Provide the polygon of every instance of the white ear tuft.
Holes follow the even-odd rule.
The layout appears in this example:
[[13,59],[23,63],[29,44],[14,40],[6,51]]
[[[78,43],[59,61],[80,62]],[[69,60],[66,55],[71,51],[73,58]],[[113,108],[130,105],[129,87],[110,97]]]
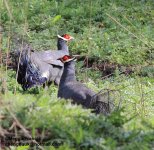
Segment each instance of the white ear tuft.
[[63,37],[59,35],[57,35],[57,37],[62,39],[66,41],[68,41],[68,39],[66,39]]
[[57,35],[58,38],[63,38],[59,35]]

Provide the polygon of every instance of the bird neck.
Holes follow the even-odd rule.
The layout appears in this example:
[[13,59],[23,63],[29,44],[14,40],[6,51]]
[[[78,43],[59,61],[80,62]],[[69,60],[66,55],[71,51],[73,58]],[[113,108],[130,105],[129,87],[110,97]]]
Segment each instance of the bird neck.
[[57,44],[58,50],[60,50],[67,51],[68,53],[68,49],[67,42],[60,38],[58,38],[58,40]]
[[75,62],[73,61],[71,61],[64,64],[64,69],[61,79],[60,83],[63,83],[61,84],[72,81],[76,81],[75,70]]

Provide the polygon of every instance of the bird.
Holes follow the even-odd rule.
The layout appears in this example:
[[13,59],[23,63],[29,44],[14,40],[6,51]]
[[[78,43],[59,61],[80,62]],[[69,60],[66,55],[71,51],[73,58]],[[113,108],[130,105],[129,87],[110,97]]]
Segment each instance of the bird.
[[[63,34],[62,36],[58,35],[58,37],[57,46],[58,50],[35,51],[31,49],[31,48],[28,44],[23,47],[21,51],[19,50],[15,53],[15,57],[14,55],[16,61],[14,61],[15,63],[16,68],[17,78],[18,83],[22,85],[23,90],[26,90],[32,87],[43,85],[44,85],[46,82],[49,86],[53,81],[55,85],[58,85],[60,81],[61,76],[63,71],[63,64],[60,60],[56,60],[60,57],[62,57],[69,54],[69,50],[67,44],[67,42],[72,40],[74,38],[68,34]],[[19,59],[20,57],[20,61]],[[18,64],[19,62],[19,66]]]
[[72,57],[68,55],[66,55],[61,58],[58,59],[61,60],[64,64],[64,70],[60,80],[57,97],[59,98],[70,99],[73,101],[71,102],[79,105],[79,104],[83,106],[83,108],[89,108],[93,110],[91,111],[97,114],[102,113],[105,115],[108,115],[111,111],[109,102],[106,102],[102,95],[99,95],[95,92],[86,86],[82,83],[76,80],[75,67],[75,57]]

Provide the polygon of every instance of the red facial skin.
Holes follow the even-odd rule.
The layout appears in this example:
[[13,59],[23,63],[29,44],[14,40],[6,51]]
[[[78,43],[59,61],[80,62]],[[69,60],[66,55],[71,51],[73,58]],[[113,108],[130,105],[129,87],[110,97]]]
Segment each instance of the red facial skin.
[[72,38],[70,35],[66,34],[64,34],[63,37],[68,40],[71,40]]
[[70,56],[66,55],[63,57],[62,58],[63,63],[64,62],[71,58]]

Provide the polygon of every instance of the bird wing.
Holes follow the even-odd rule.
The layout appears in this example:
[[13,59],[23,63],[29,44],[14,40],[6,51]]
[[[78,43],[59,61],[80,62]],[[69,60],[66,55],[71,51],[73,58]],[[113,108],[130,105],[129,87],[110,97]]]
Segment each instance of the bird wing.
[[55,60],[49,59],[51,60],[44,61],[45,63],[50,64],[56,66],[64,67],[63,66],[65,65],[59,60]]
[[64,55],[68,55],[68,52],[60,50],[59,51],[57,50],[46,50],[48,51],[32,52],[35,53],[36,56],[42,61],[49,64],[63,67],[63,63],[60,61],[56,59],[63,57]]

